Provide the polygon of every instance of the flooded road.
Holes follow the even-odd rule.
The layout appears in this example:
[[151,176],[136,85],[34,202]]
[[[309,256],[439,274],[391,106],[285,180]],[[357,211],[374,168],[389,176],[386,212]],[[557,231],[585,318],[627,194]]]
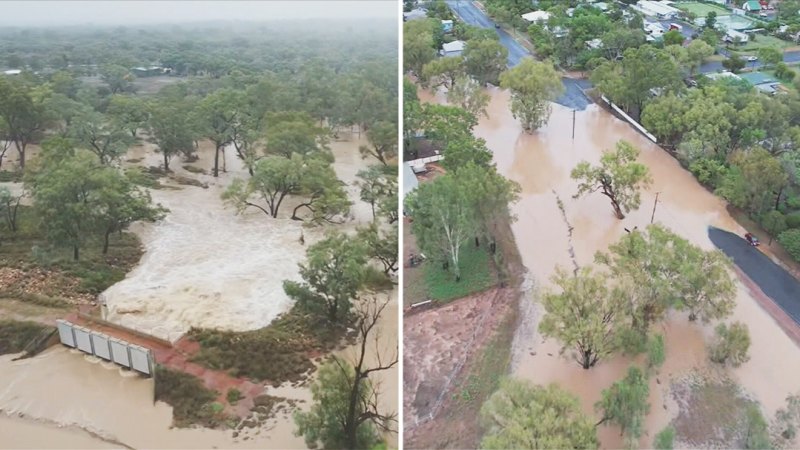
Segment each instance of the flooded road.
[[[667,153],[633,130],[629,125],[594,105],[575,113],[575,136],[572,140],[573,110],[554,104],[549,123],[532,135],[525,134],[510,112],[508,91],[490,89],[489,117],[481,119],[474,134],[486,140],[501,173],[518,182],[522,188],[521,199],[514,209],[519,219],[513,226],[515,238],[529,275],[532,299],[536,290],[547,289],[556,266],[573,267],[569,247],[573,247],[578,265],[592,264],[595,252],[604,250],[624,234],[624,228],[645,227],[650,221],[656,194],[660,193],[654,219],[704,249],[714,249],[706,229],[711,225],[742,235],[744,231],[726,212],[724,202],[706,190]],[[730,372],[747,393],[761,401],[766,416],[772,416],[787,395],[800,389],[795,375],[800,369],[800,350],[759,306],[739,282],[737,304],[732,319],[748,323],[752,341],[750,362]],[[580,396],[585,412],[594,415],[593,405],[600,397],[600,391],[622,377],[633,360],[625,357],[610,358],[587,372],[566,356],[559,356],[558,342],[543,339],[536,331],[541,312],[537,304],[523,304],[524,315],[515,340],[513,375],[539,383],[555,383]],[[573,166],[584,159],[596,165],[604,149],[613,149],[619,139],[627,140],[641,151],[639,161],[649,167],[654,183],[642,196],[641,208],[621,220],[616,219],[607,198],[597,193],[574,200],[578,185],[568,176]],[[650,412],[640,446],[651,447],[653,437],[677,414],[677,406],[668,400],[669,382],[686,374],[710,370],[705,351],[706,340],[713,335],[713,327],[690,323],[684,314],[674,314],[660,326],[666,338],[667,359],[658,376],[651,380]],[[601,427],[600,435],[603,448],[617,448],[623,445],[617,428]],[[422,101],[444,102],[443,96],[420,90]],[[570,239],[567,226],[557,205],[557,197],[564,202],[566,219],[574,228]]]

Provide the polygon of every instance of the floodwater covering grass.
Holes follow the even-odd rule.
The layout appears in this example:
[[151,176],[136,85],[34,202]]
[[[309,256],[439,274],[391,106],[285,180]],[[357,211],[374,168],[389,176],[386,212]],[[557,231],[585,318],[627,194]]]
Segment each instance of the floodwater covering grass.
[[[112,235],[107,255],[102,255],[102,242],[88,242],[81,250],[81,257],[79,261],[73,261],[71,248],[51,248],[37,226],[38,220],[31,207],[21,206],[18,213],[18,230],[12,233],[5,224],[0,225],[0,268],[12,268],[27,272],[38,269],[52,272],[36,286],[30,286],[30,280],[21,280],[22,284],[13,284],[0,287],[0,296],[24,299],[38,298],[48,306],[53,306],[49,300],[56,300],[81,295],[96,295],[122,279],[138,262],[142,255],[141,241],[132,233],[127,232]],[[29,288],[37,288],[37,292],[31,293]]]
[[706,17],[709,12],[715,12],[719,15],[726,15],[731,14],[731,11],[719,6],[706,3],[694,2],[683,2],[677,3],[674,6],[681,10],[694,14],[698,17]]
[[27,321],[5,320],[0,320],[0,355],[5,354],[18,353],[24,350],[26,346],[34,339],[39,336],[50,327],[35,322]]
[[430,261],[426,262],[423,268],[425,281],[430,299],[444,302],[463,297],[489,288],[497,284],[497,276],[491,256],[484,247],[477,247],[470,241],[461,247],[460,255],[461,277],[460,281],[456,281],[452,270],[444,270],[441,265]]
[[155,377],[155,400],[166,402],[173,407],[173,421],[175,427],[187,427],[195,424],[210,428],[214,428],[226,423],[227,418],[222,411],[224,406],[216,402],[217,393],[204,387],[200,379],[192,375],[172,370],[161,366],[157,366]]

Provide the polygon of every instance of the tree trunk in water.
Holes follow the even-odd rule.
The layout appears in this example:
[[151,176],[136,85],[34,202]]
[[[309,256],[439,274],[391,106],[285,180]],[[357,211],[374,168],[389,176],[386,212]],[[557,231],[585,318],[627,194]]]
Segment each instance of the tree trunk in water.
[[616,200],[612,198],[611,200],[614,210],[616,217],[620,220],[624,219],[626,217],[625,216]]
[[168,167],[169,161],[168,155],[167,153],[162,151],[163,153],[164,160],[164,164],[165,172],[168,172],[169,170],[169,165]]
[[478,236],[475,236],[475,245],[476,247],[480,247],[480,241]]
[[79,259],[79,248],[77,245],[73,245],[73,259],[74,261],[78,261]]

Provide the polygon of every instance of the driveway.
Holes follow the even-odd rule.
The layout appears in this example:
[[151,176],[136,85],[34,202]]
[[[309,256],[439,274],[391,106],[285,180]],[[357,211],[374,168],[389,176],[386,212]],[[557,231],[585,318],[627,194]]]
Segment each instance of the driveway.
[[[495,29],[499,37],[499,42],[508,49],[508,67],[514,67],[524,58],[533,56],[530,52],[505,31],[501,29],[496,29],[493,21],[470,0],[447,0],[447,4],[456,14],[465,23],[483,28]],[[590,87],[591,83],[586,80],[577,80],[564,77],[562,81],[566,91],[554,102],[573,109],[584,110],[591,102],[583,92],[586,87]]]
[[737,266],[768,296],[789,316],[798,324],[800,324],[800,282],[785,270],[756,248],[749,245],[741,236],[716,228],[709,228],[709,237],[716,246],[732,259]]

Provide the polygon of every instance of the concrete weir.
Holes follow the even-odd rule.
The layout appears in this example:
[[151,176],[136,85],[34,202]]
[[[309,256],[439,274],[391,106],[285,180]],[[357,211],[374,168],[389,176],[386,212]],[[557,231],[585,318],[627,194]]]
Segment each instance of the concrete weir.
[[66,346],[77,349],[83,352],[117,364],[136,371],[147,376],[152,376],[154,371],[154,358],[151,350],[72,323],[65,320],[57,320],[58,332],[61,343]]

